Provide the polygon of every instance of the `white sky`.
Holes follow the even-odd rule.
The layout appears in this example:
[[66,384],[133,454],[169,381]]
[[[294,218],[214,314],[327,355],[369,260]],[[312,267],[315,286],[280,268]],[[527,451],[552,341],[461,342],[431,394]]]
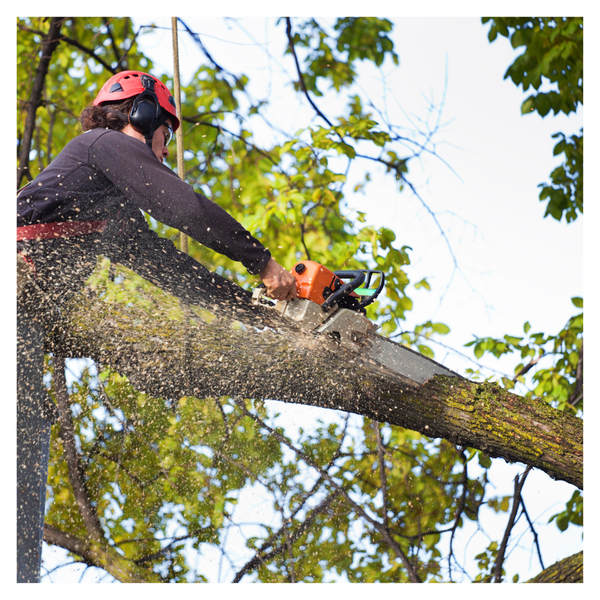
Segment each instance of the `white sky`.
[[[583,218],[570,225],[542,217],[546,204],[539,202],[537,184],[547,181],[555,163],[553,132],[577,133],[583,122],[582,111],[570,118],[519,114],[525,94],[503,75],[517,54],[504,37],[488,43],[487,30],[477,18],[393,18],[386,3],[376,3],[373,13],[387,16],[396,23],[392,37],[401,62],[399,68],[384,68],[386,82],[404,112],[423,116],[424,95],[440,102],[447,70],[446,100],[442,121],[450,122],[436,137],[438,151],[457,175],[434,159],[424,160],[422,170],[413,162],[408,175],[429,207],[436,213],[449,237],[463,275],[456,273],[441,303],[440,298],[451,277],[452,263],[433,221],[408,190],[398,195],[392,183],[370,184],[365,195],[354,196],[355,208],[366,211],[373,224],[390,226],[397,234],[397,243],[412,246],[410,276],[413,283],[427,275],[433,292],[408,292],[416,306],[406,328],[430,319],[447,323],[453,331],[443,342],[459,350],[472,334],[502,336],[505,332],[520,336],[524,322],[529,319],[533,330],[556,334],[575,311],[570,297],[583,295]],[[212,55],[227,70],[256,79],[261,74],[249,60],[254,51],[251,47],[223,43],[207,36],[230,40],[234,30],[237,43],[251,43],[240,31],[205,17],[189,17],[181,16],[193,30],[199,32]],[[525,487],[525,500],[532,518],[547,508],[549,498],[570,498],[573,487],[550,481],[544,474],[531,474]],[[544,530],[548,542],[542,545],[546,566],[580,548],[580,530],[557,537],[553,524]],[[153,33],[154,42],[143,48],[161,69],[172,71],[171,31]],[[184,83],[204,57],[185,33],[179,31],[181,74]],[[281,97],[280,105],[272,109],[280,126],[300,125],[308,111],[298,113]],[[493,471],[509,494],[516,468],[501,465]],[[417,11],[417,15],[440,14],[442,3],[421,3],[418,8],[402,6],[402,12]],[[251,14],[280,14],[281,4],[248,4]],[[436,359],[459,371],[470,365],[436,349]],[[517,560],[530,563],[529,573],[519,566],[522,581],[540,571],[538,564],[527,552]],[[480,3],[453,3],[454,15],[474,15]],[[564,14],[566,5],[546,1],[538,12]],[[288,413],[292,422],[305,413],[302,408],[281,404],[278,410]],[[350,3],[330,14],[360,14],[365,7]],[[523,14],[522,3],[504,3],[501,14]],[[151,21],[170,28],[170,18],[147,17],[136,19],[137,24]],[[596,91],[587,62],[586,102]],[[374,82],[368,92],[378,105],[381,86]],[[397,113],[396,124],[403,119],[394,100],[388,96],[388,109]],[[591,150],[590,122],[586,119],[586,158]],[[271,51],[283,62],[281,45],[273,41]],[[582,14],[584,3],[569,3],[573,14]],[[590,181],[595,175],[590,168],[586,174],[586,198]],[[590,57],[590,34],[586,28],[586,57]],[[302,3],[302,10],[308,12],[318,3]],[[330,117],[325,100],[315,99]],[[587,305],[595,290],[586,287]],[[587,364],[595,350],[588,343]],[[586,223],[595,207],[586,206]],[[238,3],[235,7],[229,14],[242,14]],[[202,13],[219,8],[202,6]],[[254,35],[265,33],[262,24]],[[376,170],[368,165],[374,181]],[[488,365],[498,368],[499,363],[493,360]],[[247,29],[257,24],[243,23]],[[586,328],[593,322],[586,317]]]

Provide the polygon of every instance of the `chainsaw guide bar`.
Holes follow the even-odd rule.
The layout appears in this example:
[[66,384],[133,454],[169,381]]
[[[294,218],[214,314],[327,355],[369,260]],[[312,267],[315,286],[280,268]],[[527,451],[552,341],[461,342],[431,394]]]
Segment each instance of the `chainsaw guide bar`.
[[[266,291],[265,287],[256,287],[253,293],[252,302],[273,308],[284,318],[297,326],[300,330],[318,335],[325,335],[342,347],[369,359],[400,377],[406,383],[413,386],[421,386],[437,374],[458,377],[458,374],[419,353],[375,333],[379,326],[371,322],[364,314],[363,306],[373,301],[383,287],[383,273],[370,271],[340,271],[333,273],[317,263],[305,260],[302,268],[295,267],[291,272],[298,280],[304,275],[303,285],[298,284],[299,297],[284,301],[266,300],[263,296]],[[365,300],[355,300],[365,295],[362,287],[357,294],[353,292],[365,281],[365,272],[367,276],[367,286],[373,273],[381,273],[381,282],[376,290],[366,290],[373,293]],[[306,273],[311,270],[318,275],[307,283]],[[352,282],[344,285],[340,278],[351,278]],[[333,297],[335,301],[326,303]]]

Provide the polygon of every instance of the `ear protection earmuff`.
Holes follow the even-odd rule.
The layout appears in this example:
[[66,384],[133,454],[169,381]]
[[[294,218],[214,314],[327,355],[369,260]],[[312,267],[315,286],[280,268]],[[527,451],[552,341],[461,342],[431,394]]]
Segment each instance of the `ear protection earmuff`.
[[146,144],[152,149],[152,139],[155,131],[165,122],[168,115],[161,108],[158,99],[154,90],[155,81],[150,77],[146,75],[141,75],[141,82],[144,87],[144,91],[137,96],[131,109],[129,115],[129,122],[134,129],[145,136]]

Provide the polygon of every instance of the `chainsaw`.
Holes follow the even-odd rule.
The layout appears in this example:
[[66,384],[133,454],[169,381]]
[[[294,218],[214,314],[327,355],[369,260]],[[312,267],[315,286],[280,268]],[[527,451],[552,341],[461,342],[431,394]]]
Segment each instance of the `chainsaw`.
[[270,301],[264,297],[265,286],[255,288],[252,301],[256,304],[262,303],[272,307],[286,319],[304,331],[327,336],[342,347],[361,354],[390,370],[411,385],[420,386],[437,374],[453,376],[457,374],[417,352],[396,343],[375,333],[379,327],[366,317],[365,307],[374,302],[385,286],[385,276],[383,271],[363,269],[355,270],[331,271],[317,262],[306,260],[296,264],[290,272],[296,280],[298,298],[282,301]]

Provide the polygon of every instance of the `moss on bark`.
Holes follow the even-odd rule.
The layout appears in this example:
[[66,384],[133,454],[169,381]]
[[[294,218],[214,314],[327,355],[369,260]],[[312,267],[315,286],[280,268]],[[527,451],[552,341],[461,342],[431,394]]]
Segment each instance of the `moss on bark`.
[[525,583],[583,583],[583,551],[566,558],[556,563],[543,571]]

